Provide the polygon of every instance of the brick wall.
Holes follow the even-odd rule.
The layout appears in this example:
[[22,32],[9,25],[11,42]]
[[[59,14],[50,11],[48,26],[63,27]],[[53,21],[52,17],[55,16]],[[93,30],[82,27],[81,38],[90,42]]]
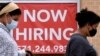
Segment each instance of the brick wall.
[[[93,11],[99,15],[100,15],[100,0],[81,0],[81,9],[85,8],[89,8],[87,9]],[[94,47],[98,53],[99,56],[100,56],[100,26],[99,24],[98,31],[97,35],[93,38],[88,38],[90,42]]]

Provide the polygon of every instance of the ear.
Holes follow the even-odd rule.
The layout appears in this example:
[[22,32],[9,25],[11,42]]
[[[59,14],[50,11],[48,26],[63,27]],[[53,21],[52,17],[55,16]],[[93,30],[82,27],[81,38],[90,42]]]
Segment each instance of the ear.
[[5,16],[10,17],[9,13],[5,13]]
[[11,15],[10,17],[9,13],[5,13],[4,17],[9,20],[10,20],[10,19]]
[[86,25],[88,30],[91,30],[92,28],[92,27],[89,23]]
[[5,15],[4,15],[6,23],[11,23],[11,21],[9,13],[5,13]]

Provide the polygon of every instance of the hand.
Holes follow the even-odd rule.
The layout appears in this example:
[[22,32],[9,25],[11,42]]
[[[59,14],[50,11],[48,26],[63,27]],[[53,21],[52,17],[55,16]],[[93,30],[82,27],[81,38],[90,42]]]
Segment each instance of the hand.
[[26,50],[26,56],[33,56],[32,52],[28,50]]

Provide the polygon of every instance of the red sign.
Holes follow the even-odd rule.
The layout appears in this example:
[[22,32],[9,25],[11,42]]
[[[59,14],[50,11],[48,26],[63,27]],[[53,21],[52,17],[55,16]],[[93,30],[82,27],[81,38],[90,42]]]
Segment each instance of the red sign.
[[22,15],[19,21],[18,28],[17,27],[14,31],[14,35],[15,39],[17,42],[20,48],[26,48],[32,51],[33,53],[38,54],[54,54],[65,53],[67,44],[70,38],[70,37],[75,30],[77,29],[77,25],[75,20],[75,16],[77,12],[77,3],[20,3],[18,4],[20,8],[22,11]]

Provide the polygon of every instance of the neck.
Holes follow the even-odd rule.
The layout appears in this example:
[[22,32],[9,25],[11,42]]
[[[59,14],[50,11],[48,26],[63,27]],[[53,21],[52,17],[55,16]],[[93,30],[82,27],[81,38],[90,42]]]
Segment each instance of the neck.
[[5,21],[1,19],[3,18],[0,18],[0,23],[4,24],[6,27],[6,23],[4,23]]
[[86,30],[83,29],[83,28],[79,28],[81,29],[78,29],[78,33],[86,37],[87,37]]

